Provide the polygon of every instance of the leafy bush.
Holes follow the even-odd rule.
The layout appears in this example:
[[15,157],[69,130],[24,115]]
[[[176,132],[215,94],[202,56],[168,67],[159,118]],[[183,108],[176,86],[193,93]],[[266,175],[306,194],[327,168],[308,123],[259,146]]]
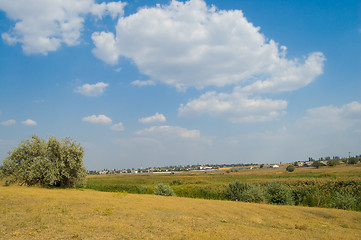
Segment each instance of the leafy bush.
[[286,168],[286,169],[288,172],[292,172],[297,168],[293,165],[288,165]]
[[318,168],[323,166],[324,165],[320,162],[322,161],[314,161],[312,165],[313,167]]
[[242,193],[241,196],[241,201],[248,202],[253,202],[257,203],[264,202],[265,200],[264,192],[263,191],[259,186],[260,185],[251,185],[251,188],[250,188]]
[[159,184],[155,187],[154,193],[155,195],[170,196],[174,196],[175,194],[173,190],[171,189],[169,185],[165,185],[161,183]]
[[312,186],[304,187],[300,186],[293,189],[293,197],[296,205],[300,205],[314,207],[319,207],[326,206],[330,203],[329,196],[330,195],[328,192],[324,191],[317,186]]
[[234,201],[241,201],[241,199],[240,194],[244,191],[248,190],[250,188],[250,184],[237,181],[234,182],[229,184],[227,188],[224,191],[224,195],[226,199]]
[[7,184],[16,182],[21,184],[25,184],[29,186],[39,184],[45,186],[68,187],[72,187],[85,183],[85,178],[86,174],[82,159],[84,154],[82,147],[74,141],[69,138],[65,138],[61,142],[54,137],[50,137],[47,141],[42,139],[35,135],[34,135],[21,143],[18,147],[14,149],[4,161],[1,167],[2,176],[6,179]]
[[327,163],[327,165],[331,167],[335,166],[339,164],[339,160],[333,159],[331,161],[330,159]]
[[270,182],[267,186],[267,191],[266,198],[268,203],[283,205],[293,205],[294,203],[293,197],[292,196],[292,192],[288,187],[284,186],[277,182]]
[[357,164],[359,161],[359,159],[355,157],[352,157],[348,159],[347,163],[350,164]]
[[340,209],[351,210],[357,209],[356,208],[357,204],[357,200],[355,197],[348,193],[344,193],[336,192],[333,198],[333,200],[332,207]]
[[225,199],[231,200],[233,201],[254,202],[262,202],[265,200],[264,193],[261,188],[257,185],[253,185],[253,184],[236,181],[237,182],[230,183],[228,187],[224,190],[224,195]]

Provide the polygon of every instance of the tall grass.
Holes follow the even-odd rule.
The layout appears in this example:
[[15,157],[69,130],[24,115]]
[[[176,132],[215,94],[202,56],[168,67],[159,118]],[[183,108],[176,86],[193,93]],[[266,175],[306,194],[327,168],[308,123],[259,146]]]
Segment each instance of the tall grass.
[[[88,177],[87,182],[87,188],[101,191],[112,192],[124,192],[140,194],[153,194],[155,186],[160,183],[171,186],[177,196],[182,197],[210,199],[222,200],[229,199],[224,193],[230,183],[237,181],[252,184],[258,186],[257,193],[267,196],[267,189],[270,182],[276,182],[279,187],[291,197],[285,203],[290,203],[297,205],[314,207],[337,208],[361,211],[361,168],[357,167],[332,167],[334,168],[314,169],[296,169],[294,173],[289,173],[284,170],[272,170],[274,169],[252,171],[246,170],[235,173],[228,174],[223,172],[210,174],[201,173],[197,174],[154,175],[150,174],[146,175],[126,175],[92,176]],[[271,203],[270,196],[266,200]]]

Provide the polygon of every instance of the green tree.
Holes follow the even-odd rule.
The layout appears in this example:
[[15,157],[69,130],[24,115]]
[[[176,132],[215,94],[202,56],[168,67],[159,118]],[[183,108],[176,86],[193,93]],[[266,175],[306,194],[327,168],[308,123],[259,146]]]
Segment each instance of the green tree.
[[314,161],[312,165],[313,167],[318,168],[324,165],[320,162],[322,161]]
[[359,159],[355,157],[352,157],[348,159],[347,163],[350,164],[357,164],[359,160]]
[[288,172],[292,172],[297,168],[293,165],[288,165],[286,168],[286,169]]
[[327,163],[327,165],[332,167],[338,165],[339,163],[339,161],[335,159],[331,159],[333,160],[329,160]]
[[3,161],[3,165],[1,167],[2,176],[5,178],[7,183],[18,183],[28,185],[28,186],[35,185],[63,187],[74,187],[77,185],[83,185],[85,182],[86,171],[83,165],[84,150],[80,145],[68,137],[60,141],[54,137],[49,137],[48,141],[42,139],[35,135],[22,142],[14,150],[9,152],[9,156]]

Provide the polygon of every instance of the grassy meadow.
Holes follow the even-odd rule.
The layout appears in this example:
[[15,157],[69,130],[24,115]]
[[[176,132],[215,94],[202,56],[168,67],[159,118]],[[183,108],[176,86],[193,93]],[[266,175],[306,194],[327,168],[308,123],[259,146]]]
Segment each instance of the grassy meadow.
[[[267,169],[226,171],[155,174],[92,175],[87,177],[87,187],[78,189],[63,189],[17,186],[4,186],[4,183],[0,184],[0,239],[291,239],[358,239],[361,235],[361,212],[323,207],[333,207],[327,201],[334,197],[333,192],[345,193],[347,197],[361,202],[361,165],[340,165],[335,167],[311,168],[299,168],[290,173],[283,169]],[[259,185],[264,187],[270,182],[279,182],[292,189],[294,195],[303,201],[294,203],[299,206],[276,205],[261,203],[249,203],[234,201],[224,201],[223,189],[236,180]],[[160,183],[168,185],[176,192],[177,197],[153,196],[154,187]],[[306,192],[310,195],[301,195]]]
[[0,233],[1,239],[291,239],[358,239],[361,234],[361,213],[356,211],[290,206],[284,206],[226,201],[183,198],[121,193],[102,192],[85,189],[50,189],[34,187],[2,186],[0,190]]

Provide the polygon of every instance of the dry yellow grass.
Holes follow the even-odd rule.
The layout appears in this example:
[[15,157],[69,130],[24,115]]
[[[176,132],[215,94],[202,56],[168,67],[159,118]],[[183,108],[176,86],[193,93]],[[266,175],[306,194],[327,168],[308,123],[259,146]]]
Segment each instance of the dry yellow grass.
[[0,239],[7,239],[329,239],[360,239],[361,233],[361,213],[357,212],[331,209],[324,209],[288,206],[275,206],[271,205],[197,199],[116,193],[108,193],[89,190],[45,189],[40,188],[11,186],[12,187],[0,187]]

